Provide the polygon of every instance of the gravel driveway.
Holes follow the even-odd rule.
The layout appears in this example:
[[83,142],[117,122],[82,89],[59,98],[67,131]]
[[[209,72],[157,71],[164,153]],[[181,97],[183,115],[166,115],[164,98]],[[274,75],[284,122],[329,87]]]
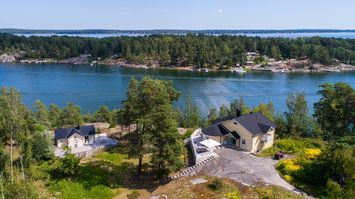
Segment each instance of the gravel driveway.
[[249,153],[226,148],[214,150],[214,152],[220,156],[220,157],[208,162],[204,165],[199,168],[198,172],[206,173],[211,175],[229,178],[246,185],[252,185],[261,182],[268,184],[278,185],[290,190],[294,191],[299,192],[296,188],[281,178],[278,173],[274,166],[278,162],[269,158],[263,158],[257,157]]

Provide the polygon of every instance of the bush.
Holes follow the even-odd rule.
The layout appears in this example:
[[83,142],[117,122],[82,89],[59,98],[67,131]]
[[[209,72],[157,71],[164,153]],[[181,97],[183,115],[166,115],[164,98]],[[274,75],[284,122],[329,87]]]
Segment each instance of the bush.
[[4,188],[4,198],[11,199],[31,199],[38,198],[37,194],[35,193],[33,188],[31,184],[27,182],[23,181],[16,181],[12,182],[9,182],[5,183]]
[[342,194],[342,189],[340,185],[336,182],[332,180],[329,179],[327,182],[326,187],[326,192],[329,198],[335,199],[342,198],[341,196]]
[[60,160],[56,159],[51,159],[53,160],[46,161],[40,164],[30,166],[29,171],[30,174],[32,178],[36,180],[41,179],[50,179],[52,173],[58,173],[55,171],[59,169],[57,168],[60,168],[61,164]]
[[78,168],[79,162],[80,164],[80,159],[74,155],[70,153],[66,153],[64,157],[61,160],[61,165],[59,169],[60,172],[64,175],[74,175],[76,172]]
[[135,190],[131,192],[132,193],[127,194],[127,198],[130,199],[138,199],[140,195],[138,191]]
[[217,178],[213,180],[208,186],[208,188],[209,188],[214,191],[217,191],[222,189],[223,185],[222,181],[219,179]]
[[[275,140],[274,146],[261,152],[258,156],[265,157],[271,157],[276,153],[280,151],[281,151],[288,154],[303,154],[306,149],[311,149],[322,150],[325,146],[326,142],[322,140],[318,139],[303,138],[298,138],[294,139],[289,138],[287,139]],[[311,151],[314,152],[316,151]]]
[[234,190],[236,191],[226,193],[224,196],[228,199],[240,199],[239,192],[238,190]]

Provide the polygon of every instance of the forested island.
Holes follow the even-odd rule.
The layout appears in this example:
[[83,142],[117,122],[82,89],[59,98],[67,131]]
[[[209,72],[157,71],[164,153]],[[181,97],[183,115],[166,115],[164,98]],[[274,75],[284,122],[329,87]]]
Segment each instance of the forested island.
[[329,38],[316,37],[291,39],[287,38],[267,38],[225,35],[215,36],[200,34],[170,35],[161,34],[133,37],[122,36],[118,37],[96,38],[73,37],[63,36],[39,37],[35,36],[29,37],[19,36],[3,33],[0,36],[0,61],[5,62],[44,63],[95,64],[103,64],[136,67],[166,67],[193,70],[229,70],[240,69],[244,71],[253,70],[261,70],[278,72],[301,71],[335,71],[354,70],[355,60],[355,40],[351,39]]

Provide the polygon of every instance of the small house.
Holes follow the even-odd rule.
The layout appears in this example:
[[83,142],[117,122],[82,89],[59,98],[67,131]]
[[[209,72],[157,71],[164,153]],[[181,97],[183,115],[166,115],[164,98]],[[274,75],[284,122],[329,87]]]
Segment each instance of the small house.
[[96,134],[95,128],[93,125],[83,126],[78,126],[74,128],[60,128],[55,130],[55,136],[54,138],[55,144],[58,148],[62,148],[66,146],[70,147],[72,149],[81,147],[93,144],[95,141],[95,132]]

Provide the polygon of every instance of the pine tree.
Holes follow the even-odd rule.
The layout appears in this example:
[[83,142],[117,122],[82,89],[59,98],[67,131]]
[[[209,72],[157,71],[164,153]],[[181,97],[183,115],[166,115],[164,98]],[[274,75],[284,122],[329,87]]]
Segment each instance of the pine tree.
[[46,129],[50,129],[52,125],[51,126],[51,122],[49,118],[49,112],[46,106],[40,100],[36,100],[35,103],[34,107],[35,111],[34,112],[34,116],[37,121],[40,125]]
[[83,122],[82,116],[80,111],[80,107],[76,106],[71,102],[69,102],[66,107],[65,107],[61,113],[59,120],[60,127],[61,126],[74,126],[82,124]]

